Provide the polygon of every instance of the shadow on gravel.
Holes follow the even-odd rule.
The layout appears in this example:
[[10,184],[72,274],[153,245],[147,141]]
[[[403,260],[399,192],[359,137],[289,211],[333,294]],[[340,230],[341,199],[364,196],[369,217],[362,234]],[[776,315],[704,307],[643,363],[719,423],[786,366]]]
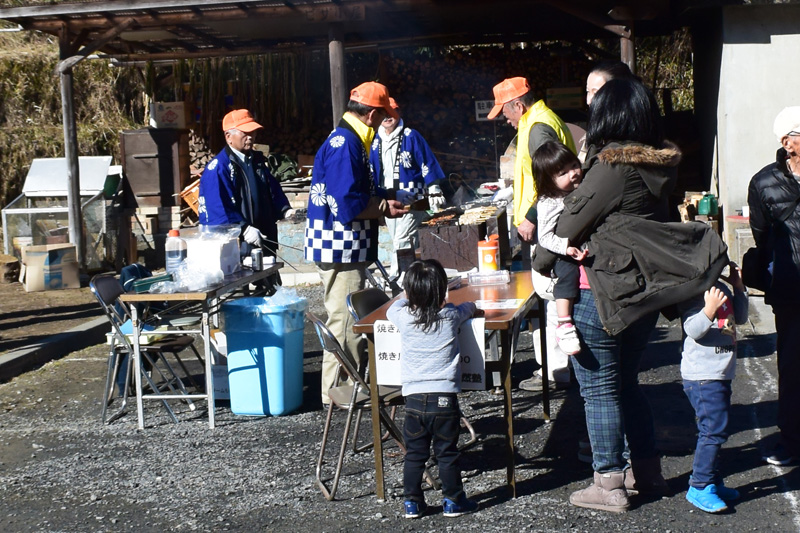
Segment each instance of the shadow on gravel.
[[0,314],[0,329],[7,331],[14,329],[29,328],[29,334],[5,340],[0,340],[0,353],[21,347],[43,343],[51,336],[53,332],[44,332],[36,335],[38,329],[43,323],[60,322],[84,319],[91,319],[102,315],[97,304],[84,304],[73,306],[48,309],[27,310]]
[[771,334],[750,335],[743,338],[737,344],[737,359],[754,358],[759,358],[768,357],[774,354],[776,350],[776,333],[769,333]]

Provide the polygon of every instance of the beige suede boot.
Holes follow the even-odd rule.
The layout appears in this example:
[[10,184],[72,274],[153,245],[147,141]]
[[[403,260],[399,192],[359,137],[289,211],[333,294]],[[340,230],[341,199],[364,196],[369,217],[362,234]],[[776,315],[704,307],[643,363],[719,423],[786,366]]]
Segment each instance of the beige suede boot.
[[626,474],[624,484],[629,495],[635,495],[640,494],[652,496],[669,496],[670,490],[668,485],[662,474],[660,460],[659,456],[654,458],[634,460],[631,461],[631,467],[624,473]]
[[613,472],[601,473],[595,472],[593,485],[581,490],[572,493],[570,497],[570,503],[575,506],[613,512],[624,512],[628,510],[629,506],[628,496],[625,487],[625,474],[622,470]]

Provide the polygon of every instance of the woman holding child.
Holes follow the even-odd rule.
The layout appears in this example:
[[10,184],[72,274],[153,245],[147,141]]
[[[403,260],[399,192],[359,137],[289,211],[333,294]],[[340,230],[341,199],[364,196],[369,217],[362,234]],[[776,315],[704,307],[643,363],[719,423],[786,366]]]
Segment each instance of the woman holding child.
[[[674,242],[665,223],[669,218],[668,196],[674,187],[681,155],[677,147],[665,142],[659,109],[651,92],[638,79],[610,79],[596,94],[591,104],[587,137],[589,148],[582,185],[567,197],[555,233],[573,245],[588,249],[589,255],[583,262],[580,296],[574,301],[574,322],[582,341],[582,348],[572,361],[585,403],[586,419],[593,454],[594,484],[571,494],[572,505],[621,513],[629,508],[628,495],[639,492],[664,493],[669,489],[661,473],[651,408],[638,383],[639,366],[661,309],[667,292],[671,300],[688,298],[705,290],[716,279],[727,260],[723,245],[710,249],[708,257],[696,260],[679,250],[675,269],[659,265],[656,276],[647,271],[647,252],[656,256],[671,255]],[[688,275],[677,263],[703,263]],[[630,450],[631,469],[624,456],[626,436]]]

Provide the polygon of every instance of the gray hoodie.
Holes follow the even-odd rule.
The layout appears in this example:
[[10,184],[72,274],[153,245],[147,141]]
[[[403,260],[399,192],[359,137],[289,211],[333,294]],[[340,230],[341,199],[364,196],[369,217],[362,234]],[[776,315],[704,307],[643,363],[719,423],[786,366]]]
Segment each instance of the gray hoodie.
[[461,391],[461,369],[459,353],[458,336],[461,325],[471,318],[476,308],[475,303],[467,302],[459,305],[447,304],[439,311],[439,322],[425,333],[420,326],[414,324],[415,318],[410,312],[407,299],[399,299],[387,310],[387,318],[399,329],[401,336],[401,379],[403,395],[426,393],[457,393]]

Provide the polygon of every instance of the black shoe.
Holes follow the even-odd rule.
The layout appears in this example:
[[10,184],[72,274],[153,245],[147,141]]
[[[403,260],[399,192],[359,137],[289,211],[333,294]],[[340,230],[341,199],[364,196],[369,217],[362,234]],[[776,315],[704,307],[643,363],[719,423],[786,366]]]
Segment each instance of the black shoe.
[[790,452],[784,445],[782,442],[779,442],[768,455],[762,457],[763,460],[769,464],[780,466],[788,466],[797,462],[798,461],[798,457]]

